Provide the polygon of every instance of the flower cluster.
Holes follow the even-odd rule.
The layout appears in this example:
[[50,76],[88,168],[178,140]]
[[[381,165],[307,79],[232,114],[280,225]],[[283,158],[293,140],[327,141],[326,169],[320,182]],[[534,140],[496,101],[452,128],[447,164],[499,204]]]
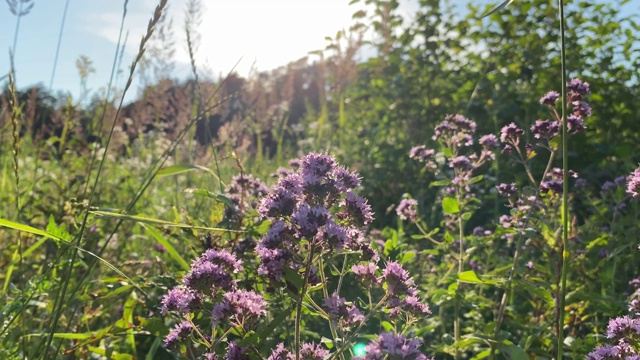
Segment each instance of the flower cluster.
[[409,220],[407,221],[413,222],[417,221],[418,217],[417,211],[418,207],[418,202],[413,199],[403,199],[397,207],[396,212],[400,219],[405,220]]
[[[300,359],[305,360],[323,360],[329,355],[329,351],[323,348],[321,345],[313,343],[306,343],[301,346],[299,353]],[[266,360],[295,360],[296,358],[295,353],[292,353],[285,348],[283,343],[279,343],[276,348],[272,351],[271,355]]]
[[[454,115],[447,115],[443,121],[435,127],[435,133],[432,139],[441,143],[448,151],[440,155],[444,155],[452,172],[450,185],[446,190],[448,194],[453,195],[459,191],[466,193],[468,197],[475,197],[471,192],[472,175],[474,171],[488,161],[495,159],[494,151],[499,145],[499,140],[494,134],[488,134],[480,137],[479,142],[482,148],[481,152],[467,155],[460,154],[462,149],[473,145],[475,140],[476,123],[459,114]],[[412,147],[409,157],[426,163],[426,168],[434,171],[438,169],[436,161],[436,151],[423,145]],[[404,199],[396,213],[403,219],[407,218],[412,215],[405,211],[410,204]]]
[[636,197],[640,196],[640,168],[636,168],[627,178],[627,192],[633,196],[634,197]]
[[395,334],[390,332],[379,334],[378,340],[372,342],[366,346],[366,356],[359,358],[353,358],[359,360],[381,360],[385,359],[404,360],[428,360],[434,358],[429,358],[419,351],[420,340],[413,338],[407,338],[399,334]]
[[214,324],[219,324],[225,322],[230,322],[241,326],[245,325],[247,321],[266,315],[266,303],[262,296],[252,291],[237,290],[225,293],[223,301],[215,305],[212,312],[212,317]]
[[607,338],[611,340],[614,344],[606,344],[596,347],[592,352],[587,355],[587,360],[602,360],[627,359],[640,360],[640,318],[638,317],[640,308],[640,292],[638,289],[640,282],[637,278],[629,283],[635,288],[635,292],[631,297],[629,304],[629,311],[631,315],[611,319],[607,327]]
[[[432,313],[430,308],[420,300],[414,281],[406,270],[397,262],[389,261],[381,272],[378,267],[379,256],[365,236],[364,227],[374,220],[368,201],[354,193],[360,182],[358,175],[336,164],[332,157],[324,154],[312,153],[294,162],[294,170],[279,171],[277,183],[263,196],[257,207],[260,219],[268,221],[269,227],[254,250],[259,258],[257,273],[272,285],[299,291],[302,295],[294,301],[304,297],[309,286],[316,284],[326,287],[333,287],[323,273],[333,254],[342,253],[350,257],[352,273],[372,300],[372,287],[379,287],[384,295],[375,304],[348,300],[339,294],[343,273],[337,287],[330,296],[327,290],[321,305],[314,304],[319,312],[326,314],[332,326],[343,339],[353,339],[372,313],[365,314],[365,310],[382,312],[392,318],[397,318],[402,314],[418,319]],[[259,354],[260,349],[232,340],[236,337],[259,331],[259,321],[267,315],[267,302],[259,293],[243,288],[245,284],[236,279],[243,268],[242,262],[229,252],[210,249],[194,260],[179,286],[170,290],[162,299],[161,314],[176,313],[184,320],[171,330],[165,341],[166,348],[185,349],[180,343],[190,341],[197,344],[196,348],[185,347],[201,358],[212,360],[247,360]],[[366,358],[428,359],[419,352],[420,341],[392,334],[383,334],[378,341],[371,344],[371,355]],[[296,350],[288,350],[282,342],[270,350],[269,360],[324,360],[331,353],[321,344],[303,342],[297,335],[295,340]],[[236,195],[234,202],[240,209],[245,197],[253,197],[264,190],[258,181],[250,176],[234,177],[230,193]],[[410,219],[417,219],[417,202],[408,200],[397,211]],[[303,276],[302,288],[293,282],[289,276],[296,273]],[[296,328],[300,320],[302,304],[297,303]],[[218,344],[227,344],[226,353],[215,349]],[[210,316],[211,329],[205,329],[206,316]],[[318,258],[325,258],[327,262],[319,262]],[[292,289],[290,285],[297,285],[298,289]],[[461,159],[461,167],[467,167]]]
[[342,327],[349,327],[364,320],[364,316],[360,310],[354,305],[348,306],[345,299],[334,293],[334,294],[329,297],[324,299],[324,306],[332,321]]
[[225,207],[225,215],[228,220],[238,221],[250,209],[255,209],[258,204],[258,200],[268,193],[268,189],[264,183],[258,178],[256,178],[249,174],[240,174],[232,178],[225,191],[225,194],[234,206],[233,208],[229,207]]
[[[224,251],[209,249],[198,258],[192,262],[189,272],[185,275],[181,284],[167,293],[162,299],[161,311],[164,316],[169,312],[176,312],[184,318],[189,318],[190,314],[202,309],[205,299],[214,303],[211,315],[211,321],[214,327],[220,324],[238,326],[245,329],[251,329],[255,321],[266,314],[266,303],[262,296],[252,291],[239,290],[237,283],[233,276],[243,269],[241,262],[234,255]],[[185,341],[191,336],[206,337],[199,340],[206,343],[210,340],[204,334],[211,332],[198,329],[195,324],[187,320],[178,324],[166,337],[164,343],[165,347],[170,348],[174,347],[181,341]],[[244,359],[243,355],[244,349],[233,342],[229,342],[226,359]],[[216,359],[216,354],[204,354],[205,358]]]
[[[592,112],[591,108],[588,103],[584,101],[585,96],[590,94],[590,87],[588,82],[584,82],[579,79],[575,78],[565,85],[568,91],[567,98],[568,103],[573,107],[573,112],[567,116],[567,129],[570,134],[580,133],[586,129],[584,125],[584,118],[591,116]],[[546,120],[542,121],[538,120],[531,130],[535,137],[539,139],[543,138],[548,139],[555,136],[559,133],[561,121],[556,109],[559,93],[555,91],[551,91],[540,99],[540,103],[551,108],[556,118],[555,120]]]
[[371,208],[367,201],[353,192],[360,183],[358,175],[336,164],[334,158],[324,154],[312,153],[299,159],[299,169],[282,176],[260,204],[259,211],[262,217],[271,220],[272,224],[267,232],[256,248],[261,261],[259,273],[275,281],[282,280],[283,272],[287,267],[291,269],[300,269],[303,265],[293,256],[301,252],[301,241],[306,240],[316,254],[337,250],[361,251],[364,258],[371,258],[377,255],[365,240],[362,228],[373,220]]

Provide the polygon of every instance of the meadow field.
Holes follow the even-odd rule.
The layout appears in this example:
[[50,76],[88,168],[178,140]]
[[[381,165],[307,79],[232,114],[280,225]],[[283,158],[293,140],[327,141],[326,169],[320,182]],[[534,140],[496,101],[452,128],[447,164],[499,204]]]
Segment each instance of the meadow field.
[[[17,87],[13,59],[0,65],[0,359],[417,360],[640,359],[640,44],[639,5],[629,0],[410,1],[417,10],[408,19],[399,0],[354,0],[353,26],[326,37],[326,48],[272,70],[206,76],[194,55],[199,49],[198,15],[207,2],[185,1],[186,25],[172,26],[167,0],[158,0],[132,64],[123,64],[116,52],[112,72],[127,80],[95,90],[86,89],[86,80],[93,72],[91,58],[79,57],[76,62],[84,93],[80,99],[42,86]],[[175,45],[189,49],[191,76],[173,77]],[[39,0],[7,0],[7,10],[17,19],[26,17]],[[186,31],[186,44],[171,43],[169,32]],[[132,81],[141,83],[137,96]]]

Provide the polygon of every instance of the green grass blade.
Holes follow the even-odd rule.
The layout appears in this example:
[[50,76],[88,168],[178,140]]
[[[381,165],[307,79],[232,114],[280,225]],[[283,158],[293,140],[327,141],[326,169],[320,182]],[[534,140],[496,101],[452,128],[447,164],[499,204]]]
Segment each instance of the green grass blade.
[[92,252],[75,245],[69,241],[47,232],[27,225],[18,223],[4,219],[0,219],[0,227],[5,227],[24,232],[53,239],[55,241],[75,249],[97,259],[119,275],[132,283],[139,290],[146,295],[146,294],[134,281],[113,265],[104,259],[93,253]]
[[192,229],[212,231],[229,232],[243,232],[238,230],[233,230],[221,228],[182,224],[173,222],[136,215],[129,215],[105,211],[90,211],[92,214],[103,217],[107,217],[124,220],[128,220],[147,224],[164,226],[169,227],[185,228]]
[[191,268],[189,265],[184,259],[168,241],[163,237],[159,231],[142,223],[139,223],[149,234],[155,238],[158,243],[164,247],[169,255],[180,265],[183,270],[187,271]]
[[204,166],[198,165],[192,165],[186,164],[188,165],[177,165],[166,167],[161,169],[157,171],[156,177],[163,177],[183,174],[188,172],[195,171],[204,171],[210,174],[215,177],[218,181],[220,180],[216,173],[210,169]]
[[[20,256],[19,251],[16,250],[13,255],[11,263],[7,266],[5,280],[2,291],[3,295],[5,293],[9,283],[15,266],[20,260]],[[48,238],[44,237],[39,240],[34,244],[27,249],[21,254],[23,259],[28,256],[32,253],[43,244],[44,244]]]
[[515,0],[506,0],[488,12],[483,15],[482,14],[482,18],[487,17],[499,11],[505,7],[513,2]]

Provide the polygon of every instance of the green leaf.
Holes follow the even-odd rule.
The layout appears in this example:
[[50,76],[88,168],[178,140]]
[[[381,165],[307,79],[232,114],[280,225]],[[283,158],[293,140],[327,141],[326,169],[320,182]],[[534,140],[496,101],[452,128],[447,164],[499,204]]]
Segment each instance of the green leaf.
[[446,186],[451,184],[451,180],[447,179],[442,180],[434,181],[430,183],[430,187],[442,186]]
[[528,360],[530,359],[526,352],[522,349],[516,345],[507,340],[505,340],[499,347],[500,352],[505,354],[511,360]]
[[483,282],[476,274],[473,270],[468,270],[470,271],[465,271],[458,274],[458,280],[469,283],[483,283]]
[[298,292],[302,287],[303,283],[303,279],[301,275],[296,271],[288,267],[285,267],[283,274],[285,279],[289,282],[295,287]]
[[469,184],[474,184],[479,182],[483,180],[484,176],[483,175],[479,175],[474,177],[470,180]]
[[531,294],[543,299],[550,308],[556,305],[552,296],[547,289],[544,288],[531,283],[527,281],[522,280],[515,283],[519,286],[523,288]]
[[459,213],[460,209],[458,201],[455,198],[451,197],[445,197],[442,201],[442,205],[444,213],[447,214],[455,214]]
[[401,258],[400,263],[403,264],[409,261],[415,257],[416,255],[416,253],[412,251],[411,251],[404,253]]
[[330,339],[323,336],[320,342],[326,345],[328,347],[326,348],[332,349],[334,347],[334,343],[333,340]]
[[480,283],[488,285],[497,285],[499,281],[488,279],[484,275],[482,279],[478,277],[476,273],[472,270],[468,270],[470,271],[465,271],[459,274],[458,273],[458,278],[461,282],[472,283]]

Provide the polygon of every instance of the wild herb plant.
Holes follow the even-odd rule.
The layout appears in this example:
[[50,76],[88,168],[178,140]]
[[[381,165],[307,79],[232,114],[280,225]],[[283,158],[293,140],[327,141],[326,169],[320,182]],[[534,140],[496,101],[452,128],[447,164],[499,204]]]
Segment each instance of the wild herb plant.
[[[598,346],[586,356],[587,360],[596,360],[631,359],[640,359],[640,279],[636,278],[628,283],[635,290],[628,299],[628,309],[629,315],[615,318],[610,320],[607,327],[606,332],[607,343]],[[640,168],[638,168],[626,177],[626,192],[635,198],[640,195]],[[606,187],[611,188],[612,184]]]
[[[245,359],[268,356],[272,359],[344,359],[346,355],[364,359],[380,359],[387,356],[397,359],[428,359],[420,350],[420,340],[404,335],[420,318],[431,313],[429,307],[421,301],[413,279],[398,262],[381,262],[378,254],[366,239],[365,228],[373,219],[369,204],[354,192],[361,182],[358,175],[336,164],[331,156],[312,152],[291,164],[296,165],[292,171],[281,171],[277,184],[262,199],[257,207],[259,218],[269,226],[254,250],[260,261],[251,263],[252,268],[246,268],[230,251],[210,249],[192,263],[180,286],[169,291],[162,301],[162,313],[173,312],[181,316],[180,321],[166,337],[164,344],[190,358],[201,356],[206,358]],[[235,207],[227,213],[234,217],[255,206],[240,210],[242,203],[256,198],[239,189],[253,188],[261,192],[263,186],[247,176],[235,179],[232,192]],[[354,349],[361,330],[369,322],[378,321],[388,318],[390,328],[365,347],[366,354]],[[308,318],[319,317],[324,320],[331,336],[306,343]],[[343,296],[346,284],[359,287],[350,300]],[[273,329],[283,329],[282,333],[274,333]]]

